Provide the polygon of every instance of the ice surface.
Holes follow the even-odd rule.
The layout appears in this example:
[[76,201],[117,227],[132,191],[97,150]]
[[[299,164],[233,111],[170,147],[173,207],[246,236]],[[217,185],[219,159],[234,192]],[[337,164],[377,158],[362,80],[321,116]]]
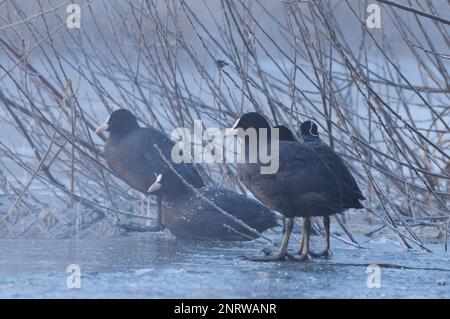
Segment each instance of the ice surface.
[[[420,251],[406,251],[389,243],[371,242],[365,243],[363,248],[355,248],[333,240],[333,258],[329,260],[317,260],[306,263],[289,262],[277,263],[258,263],[241,260],[237,257],[244,254],[257,254],[266,244],[259,242],[233,243],[187,241],[177,240],[162,233],[144,234],[139,238],[104,240],[0,240],[0,298],[43,298],[97,298],[101,297],[120,298],[304,298],[382,298],[429,297],[446,298],[450,297],[450,267],[448,254],[443,252],[443,245],[429,245],[435,253]],[[449,271],[381,268],[381,288],[367,288],[367,268],[362,264],[385,263],[422,268],[441,268]],[[66,267],[70,264],[78,264],[81,269],[81,289],[68,289]],[[322,238],[314,236],[313,240],[317,249]],[[346,264],[361,264],[361,266],[352,266]],[[296,248],[293,240],[291,250]]]

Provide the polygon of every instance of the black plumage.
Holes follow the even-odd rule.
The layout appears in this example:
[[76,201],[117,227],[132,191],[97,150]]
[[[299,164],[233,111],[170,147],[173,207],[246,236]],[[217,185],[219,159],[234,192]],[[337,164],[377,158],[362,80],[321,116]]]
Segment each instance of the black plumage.
[[294,135],[291,130],[287,127],[283,125],[278,125],[273,127],[276,128],[279,130],[279,140],[290,141],[296,141],[296,139],[294,136]]
[[[319,138],[318,127],[313,121],[306,121],[301,123],[299,133],[301,140],[313,149],[320,157],[323,162],[327,165],[331,172],[335,175],[341,191],[343,209],[356,208],[363,208],[363,207],[360,201],[365,199],[355,179],[349,170],[342,158],[336,153],[325,143]],[[312,256],[328,256],[331,254],[330,247],[330,220],[329,216],[324,216],[325,238],[325,248],[322,252],[318,254],[311,252]],[[291,131],[287,127],[280,125],[280,139],[294,141],[296,141],[296,139]]]
[[[341,192],[343,211],[350,208],[363,208],[361,201],[365,199],[356,181],[343,160],[334,150],[320,139],[318,131],[318,127],[313,121],[306,121],[300,124],[300,135],[303,142],[309,146],[320,156],[323,161],[333,173],[336,177]],[[330,220],[329,216],[324,216],[324,225],[326,234],[325,247],[322,253],[314,255],[327,257],[331,254],[330,245]]]
[[[262,261],[275,260],[283,260],[287,255],[287,247],[293,224],[293,217],[304,217],[304,233],[305,239],[302,254],[299,259],[309,258],[310,216],[327,216],[340,212],[342,208],[341,193],[335,176],[314,151],[307,145],[298,142],[279,140],[279,170],[273,174],[262,174],[260,168],[264,165],[260,162],[254,163],[244,163],[238,164],[238,175],[243,183],[258,199],[269,207],[280,212],[287,217],[287,227],[279,254],[267,257],[254,257],[249,259]],[[264,117],[257,113],[251,112],[240,117],[229,133],[237,134],[240,139],[238,127],[244,130],[250,128],[270,130],[270,125]],[[265,146],[270,150],[270,144],[271,135],[268,133],[268,139]],[[258,136],[259,146],[261,136]],[[245,138],[245,144],[250,142]],[[246,145],[247,150],[250,145]]]
[[[280,131],[278,132],[279,136],[279,140],[290,141],[297,141],[297,140],[294,136],[293,132],[287,127],[283,125],[278,125],[273,127],[276,128]],[[286,231],[286,222],[284,218],[283,221],[282,233],[285,233]]]
[[309,144],[322,159],[330,169],[336,176],[342,193],[343,208],[347,209],[352,208],[363,208],[361,201],[365,199],[354,177],[349,170],[341,156],[338,155],[333,149],[320,139],[317,125],[311,121],[304,121],[300,127],[300,133],[304,142]]
[[177,178],[167,169],[161,174],[148,191],[159,190],[162,195],[162,211],[164,218],[164,223],[171,233],[178,238],[223,240],[228,241],[243,241],[255,239],[256,235],[219,211],[207,201],[196,193],[197,192],[231,215],[260,232],[278,225],[275,213],[260,203],[228,189],[221,187],[207,187],[199,188],[194,191]]
[[[166,135],[153,127],[140,127],[135,116],[129,111],[125,109],[120,109],[113,112],[105,123],[99,126],[95,132],[99,134],[104,131],[108,131],[109,135],[106,142],[104,150],[104,154],[108,167],[113,171],[115,175],[140,192],[147,194],[147,189],[154,181],[156,174],[164,170],[167,165],[154,145],[157,145],[166,159],[171,160],[171,151],[175,143]],[[192,165],[182,163],[175,165],[176,170],[181,174],[186,181],[196,188],[205,186],[204,182],[196,170]],[[158,226],[162,228],[162,220],[160,202],[161,198],[159,192],[154,193],[158,198]]]
[[317,125],[311,121],[304,121],[300,127],[300,134],[304,142],[309,144],[321,157],[337,177],[342,193],[343,207],[347,209],[350,208],[363,208],[360,201],[365,199],[355,179],[349,170],[344,161],[334,150],[320,139]]

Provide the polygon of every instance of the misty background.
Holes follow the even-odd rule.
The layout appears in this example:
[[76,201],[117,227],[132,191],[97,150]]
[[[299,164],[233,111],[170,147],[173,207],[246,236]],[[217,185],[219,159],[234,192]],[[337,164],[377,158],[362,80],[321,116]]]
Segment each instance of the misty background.
[[[369,207],[364,213],[348,212],[339,224],[351,244],[353,224],[368,223],[381,231],[389,231],[406,246],[424,246],[424,238],[447,238],[449,218],[449,153],[450,93],[449,78],[450,49],[449,24],[437,21],[433,15],[450,22],[450,7],[447,1],[394,1],[407,7],[401,8],[377,1],[229,1],[30,1],[10,0],[0,2],[0,119],[2,126],[0,153],[1,215],[0,235],[4,237],[57,238],[89,237],[98,238],[121,236],[125,230],[144,230],[153,220],[153,206],[146,210],[145,199],[109,173],[102,157],[103,140],[92,132],[97,124],[103,122],[111,111],[120,107],[131,109],[143,124],[155,126],[168,134],[176,127],[192,127],[193,120],[200,118],[206,126],[228,128],[241,113],[254,110],[262,112],[275,124],[285,124],[295,131],[302,120],[316,119],[322,138],[345,157],[368,199]],[[210,183],[227,186],[250,196],[236,178],[234,165],[204,164]],[[68,29],[66,8],[73,2],[81,7],[81,28]],[[373,2],[381,8],[381,28],[369,29],[366,24],[367,8]],[[226,67],[217,66],[218,60],[226,61]],[[430,16],[418,15],[408,7]],[[315,223],[319,233],[322,225]]]

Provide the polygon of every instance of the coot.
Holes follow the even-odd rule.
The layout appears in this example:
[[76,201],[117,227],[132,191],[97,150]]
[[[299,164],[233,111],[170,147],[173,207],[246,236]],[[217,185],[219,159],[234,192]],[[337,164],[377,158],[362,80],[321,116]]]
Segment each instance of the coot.
[[[258,257],[245,257],[248,259],[258,261],[271,261],[284,260],[287,256],[299,260],[309,259],[309,238],[311,226],[310,217],[315,216],[326,216],[340,212],[342,208],[341,194],[335,176],[312,149],[306,145],[293,141],[287,141],[279,140],[279,168],[277,172],[272,174],[261,174],[261,167],[265,165],[259,160],[255,163],[238,163],[238,176],[243,183],[258,199],[269,207],[283,214],[286,218],[286,229],[279,253],[271,256]],[[238,120],[233,127],[229,130],[227,135],[235,135],[245,142],[246,149],[250,149],[249,141],[242,132],[250,128],[256,128],[258,138],[258,149],[261,145],[271,152],[270,133],[270,125],[263,116],[254,112],[243,114]],[[303,229],[305,238],[301,256],[297,258],[287,254],[287,248],[295,217],[304,217]],[[260,129],[267,129],[269,133],[265,142],[261,140],[264,135],[259,135]]]
[[[166,159],[171,159],[171,150],[175,143],[167,135],[152,127],[140,127],[135,116],[128,110],[122,108],[111,113],[107,121],[98,127],[95,132],[99,134],[105,131],[109,132],[104,151],[104,155],[108,166],[116,175],[130,186],[147,195],[147,189],[153,182],[157,173],[162,172],[167,165],[161,157],[160,153],[154,146],[156,143]],[[175,165],[176,169],[183,177],[188,182],[195,188],[204,187],[205,185],[202,179],[196,170],[192,165],[182,163]],[[161,202],[161,197],[159,193],[155,192],[158,200],[157,223],[157,229],[162,228]]]
[[[159,191],[162,195],[162,211],[164,218],[164,223],[171,233],[178,238],[201,239],[209,239],[229,241],[243,241],[255,239],[256,235],[223,214],[176,177],[169,168],[160,174],[149,188],[149,192]],[[275,213],[260,203],[223,187],[203,187],[195,190],[222,209],[256,230],[261,232],[278,225]]]
[[[273,127],[276,128],[279,130],[279,140],[290,141],[297,141],[297,140],[291,130],[287,127],[283,125],[278,125]],[[282,233],[285,233],[286,231],[286,222],[284,218],[283,221]]]
[[[313,148],[313,149],[321,158],[329,168],[336,176],[342,195],[343,209],[356,208],[358,209],[363,207],[360,201],[365,199],[355,179],[349,170],[342,158],[330,147],[319,138],[318,127],[313,121],[306,121],[300,124],[300,135],[303,141]],[[326,235],[324,251],[315,255],[328,257],[331,253],[330,248],[330,218],[327,214],[323,219]]]
[[273,127],[276,128],[279,130],[279,140],[290,141],[297,141],[297,140],[291,130],[287,127],[283,125],[278,125]]

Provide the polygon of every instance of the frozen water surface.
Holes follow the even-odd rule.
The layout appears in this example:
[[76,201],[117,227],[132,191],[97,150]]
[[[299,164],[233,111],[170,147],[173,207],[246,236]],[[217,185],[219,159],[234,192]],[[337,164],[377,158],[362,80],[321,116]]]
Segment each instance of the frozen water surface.
[[[365,243],[363,248],[356,248],[333,240],[333,258],[329,260],[315,260],[311,262],[256,263],[239,259],[238,255],[258,253],[266,244],[259,242],[235,243],[183,241],[170,238],[166,234],[154,233],[132,238],[105,240],[0,240],[0,298],[34,298],[38,297],[87,298],[109,297],[114,298],[208,298],[384,298],[429,297],[450,298],[450,266],[447,253],[443,252],[442,244],[430,246],[435,252],[407,251],[388,242]],[[367,288],[367,267],[363,264],[386,263],[419,268],[437,268],[441,270],[381,268],[381,288]],[[66,267],[70,264],[78,264],[81,269],[81,289],[68,289]],[[320,242],[321,238],[314,236],[313,241]]]

